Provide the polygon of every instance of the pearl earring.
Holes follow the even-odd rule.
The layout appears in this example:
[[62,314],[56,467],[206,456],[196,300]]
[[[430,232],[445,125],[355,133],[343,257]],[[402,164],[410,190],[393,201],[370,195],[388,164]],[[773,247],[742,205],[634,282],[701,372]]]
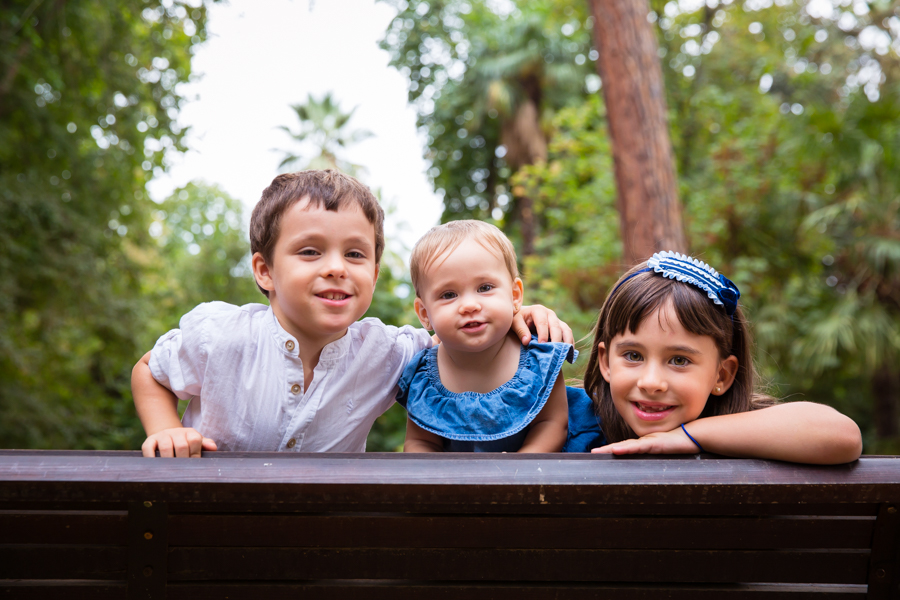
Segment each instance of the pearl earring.
[[721,387],[717,386],[715,389],[716,394],[721,393]]

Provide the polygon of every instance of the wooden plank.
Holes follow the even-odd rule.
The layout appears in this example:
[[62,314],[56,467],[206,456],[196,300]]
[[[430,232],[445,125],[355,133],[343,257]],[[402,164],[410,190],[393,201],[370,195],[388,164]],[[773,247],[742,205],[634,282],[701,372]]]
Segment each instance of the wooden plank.
[[169,549],[169,581],[221,580],[376,579],[412,579],[430,581],[523,581],[690,582],[718,583],[725,582],[808,583],[861,584],[866,582],[868,567],[868,551],[767,551],[567,550],[527,550],[338,548],[320,549],[294,548],[206,548],[183,547]]
[[126,587],[124,581],[70,580],[0,580],[0,598],[7,600],[45,600],[49,598],[63,598],[67,600],[126,600]]
[[881,508],[875,524],[875,531],[871,551],[871,556],[868,582],[869,593],[867,597],[870,600],[895,600],[900,597],[900,503],[886,503]]
[[109,545],[124,546],[126,542],[126,531],[127,513],[123,511],[40,511],[36,510],[16,511],[0,510],[0,543],[51,544],[66,544]]
[[862,459],[852,464],[826,467],[791,465],[768,461],[720,459],[619,460],[601,456],[563,459],[556,455],[505,458],[503,454],[465,460],[440,456],[397,459],[391,457],[365,458],[355,455],[279,455],[275,458],[229,458],[226,452],[202,460],[154,459],[103,455],[47,455],[34,452],[0,455],[0,503],[73,502],[125,502],[149,500],[203,504],[211,502],[302,505],[323,510],[336,506],[453,506],[515,506],[589,509],[593,505],[646,506],[679,504],[690,506],[798,504],[874,504],[900,498],[900,459]]
[[222,598],[233,600],[257,600],[261,598],[315,598],[319,600],[434,600],[495,600],[499,598],[514,598],[519,600],[598,600],[705,600],[810,600],[814,597],[832,600],[863,600],[866,594],[866,586],[777,584],[693,585],[674,584],[658,585],[588,584],[584,583],[566,584],[453,584],[449,583],[427,584],[403,581],[379,582],[308,582],[275,584],[269,583],[237,584],[233,583],[171,584],[167,590],[167,600],[218,600]]
[[44,545],[1,544],[0,549],[0,579],[79,579],[124,580],[126,575],[126,549],[110,546]]
[[486,548],[501,546],[509,548],[570,548],[737,549],[808,548],[870,548],[875,520],[871,518],[796,517],[792,518],[697,518],[537,517],[427,516],[405,515],[181,515],[169,517],[170,546],[356,547],[409,548]]

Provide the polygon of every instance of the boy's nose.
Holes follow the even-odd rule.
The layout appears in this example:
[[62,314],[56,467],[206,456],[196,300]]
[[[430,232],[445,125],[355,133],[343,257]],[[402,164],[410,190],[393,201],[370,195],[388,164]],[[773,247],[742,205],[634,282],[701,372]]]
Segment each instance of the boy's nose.
[[329,254],[323,258],[322,269],[322,277],[333,277],[342,278],[346,276],[346,266],[342,256]]

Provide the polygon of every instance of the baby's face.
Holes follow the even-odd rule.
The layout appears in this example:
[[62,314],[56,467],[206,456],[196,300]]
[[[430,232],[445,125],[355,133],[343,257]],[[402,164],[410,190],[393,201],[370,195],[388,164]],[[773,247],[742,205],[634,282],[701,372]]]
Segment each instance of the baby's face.
[[642,436],[652,433],[670,431],[699,417],[708,401],[717,401],[712,395],[721,395],[731,383],[730,372],[738,370],[736,357],[721,359],[712,337],[692,334],[682,326],[670,301],[646,317],[634,333],[626,331],[612,338],[608,348],[601,342],[598,356],[601,373],[610,386],[610,390],[616,409],[636,434]]
[[416,311],[424,327],[433,330],[448,349],[479,353],[502,341],[510,329],[514,313],[521,307],[523,292],[522,283],[518,278],[513,279],[501,256],[475,240],[465,240],[456,248],[438,257],[424,272],[421,285],[422,295],[416,299]]

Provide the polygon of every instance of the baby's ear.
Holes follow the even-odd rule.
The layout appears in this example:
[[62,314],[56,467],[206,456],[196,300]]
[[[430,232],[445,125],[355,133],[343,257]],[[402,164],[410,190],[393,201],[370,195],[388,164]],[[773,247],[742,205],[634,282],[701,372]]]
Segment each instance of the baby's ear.
[[600,342],[598,345],[598,366],[602,376],[608,384],[610,380],[609,352],[604,342]]
[[427,311],[426,307],[419,297],[416,297],[414,303],[414,309],[423,327],[424,328],[429,331],[433,331]]

